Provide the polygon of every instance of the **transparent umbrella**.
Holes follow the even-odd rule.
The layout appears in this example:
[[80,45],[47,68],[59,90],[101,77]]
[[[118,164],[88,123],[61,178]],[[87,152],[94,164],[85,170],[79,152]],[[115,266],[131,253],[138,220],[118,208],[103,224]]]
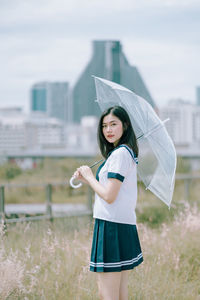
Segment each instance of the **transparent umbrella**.
[[138,141],[139,150],[138,165],[138,175],[143,182],[146,188],[156,195],[160,199],[161,199],[169,208],[172,200],[175,180],[176,160],[176,152],[172,141],[164,125],[165,121],[161,121],[149,103],[145,100],[128,89],[116,83],[94,76],[97,96],[97,101],[102,111],[112,106],[117,105],[124,107],[129,114],[136,137]]

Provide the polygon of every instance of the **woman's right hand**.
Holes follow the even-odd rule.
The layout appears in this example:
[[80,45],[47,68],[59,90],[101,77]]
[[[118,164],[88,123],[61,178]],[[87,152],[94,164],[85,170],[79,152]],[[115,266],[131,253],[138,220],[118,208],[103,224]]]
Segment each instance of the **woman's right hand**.
[[79,172],[78,170],[74,172],[73,177],[78,180],[79,180],[84,183],[88,184],[88,181],[81,175],[80,170]]

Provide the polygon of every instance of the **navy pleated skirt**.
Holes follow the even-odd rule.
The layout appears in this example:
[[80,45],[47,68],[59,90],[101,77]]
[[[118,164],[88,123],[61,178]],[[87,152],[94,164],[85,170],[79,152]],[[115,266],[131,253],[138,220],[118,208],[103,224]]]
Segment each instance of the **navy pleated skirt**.
[[138,236],[137,229],[136,225],[124,224],[118,223],[97,219],[95,219],[93,238],[90,266],[90,271],[97,272],[118,272],[132,269],[137,266],[143,261],[143,257]]

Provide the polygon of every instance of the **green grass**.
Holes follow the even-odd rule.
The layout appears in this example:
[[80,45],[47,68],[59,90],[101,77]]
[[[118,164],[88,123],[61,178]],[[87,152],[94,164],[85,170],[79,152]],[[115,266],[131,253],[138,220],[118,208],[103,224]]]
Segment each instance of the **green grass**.
[[[93,158],[86,158],[82,159],[68,158],[54,159],[46,158],[37,163],[36,167],[30,170],[22,171],[17,166],[12,163],[8,163],[4,165],[0,166],[0,177],[2,182],[8,183],[38,183],[61,182],[69,180],[78,166],[85,164],[89,164],[89,165],[99,158],[97,157]],[[11,172],[13,176],[9,177]],[[15,172],[13,170],[14,168]]]
[[[12,203],[12,204],[16,203],[17,204],[26,203],[24,204],[39,203],[45,203],[46,199],[46,188],[45,186],[41,187],[34,187],[28,186],[30,187],[10,187],[5,188],[5,200],[6,204]],[[73,189],[68,186],[62,185],[64,186],[53,186],[52,189],[52,202],[55,203],[87,203],[87,192],[88,190],[86,186],[84,186],[80,189]]]
[[[0,300],[28,299],[69,300],[67,299],[93,300],[98,299],[96,275],[89,271],[89,263],[92,238],[92,224],[88,217],[68,218],[60,220],[55,220],[52,224],[48,222],[39,222],[9,225],[5,231],[1,231],[0,258]],[[200,276],[200,254],[199,250],[200,240],[199,232],[200,228],[200,210],[187,206],[171,223],[164,223],[155,229],[145,224],[139,223],[138,228],[140,238],[144,256],[144,263],[129,273],[129,299],[156,300],[197,300],[200,296],[199,280]]]
[[[24,171],[16,171],[11,174],[17,174],[11,178],[6,175],[11,173],[9,170],[18,169],[15,165],[15,169],[12,164],[7,164],[0,167],[0,172],[1,184],[11,184],[10,186],[5,188],[5,200],[6,204],[13,203],[43,203],[46,201],[45,186],[46,184],[50,183],[54,184],[63,182],[63,186],[54,186],[53,188],[52,199],[53,203],[87,203],[87,188],[84,184],[81,189],[72,189],[69,185],[69,181],[76,168],[83,164],[91,164],[95,161],[100,159],[98,157],[90,159],[74,159],[70,158],[60,159],[45,159],[39,163],[35,169]],[[32,184],[44,185],[43,187],[41,186],[16,187],[12,185],[18,185],[16,184],[21,184],[34,185]],[[98,168],[94,168],[94,172]]]

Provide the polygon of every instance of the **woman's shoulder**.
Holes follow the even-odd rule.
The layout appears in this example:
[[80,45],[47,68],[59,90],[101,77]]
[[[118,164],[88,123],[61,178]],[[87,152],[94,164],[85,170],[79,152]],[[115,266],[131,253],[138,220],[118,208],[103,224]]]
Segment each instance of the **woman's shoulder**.
[[129,147],[127,146],[123,144],[124,145],[121,145],[117,147],[114,149],[113,150],[110,155],[110,156],[114,157],[118,156],[125,157],[127,156],[128,158],[130,155],[131,149],[127,148]]
[[134,154],[133,150],[127,145],[125,144],[123,144],[119,146],[114,149],[111,154],[112,158],[117,157],[121,158],[123,160],[131,160],[129,161],[134,160],[137,164],[137,159]]
[[127,154],[128,153],[133,152],[133,151],[130,146],[129,146],[125,144],[122,144],[118,146],[112,151],[115,153],[126,153]]

